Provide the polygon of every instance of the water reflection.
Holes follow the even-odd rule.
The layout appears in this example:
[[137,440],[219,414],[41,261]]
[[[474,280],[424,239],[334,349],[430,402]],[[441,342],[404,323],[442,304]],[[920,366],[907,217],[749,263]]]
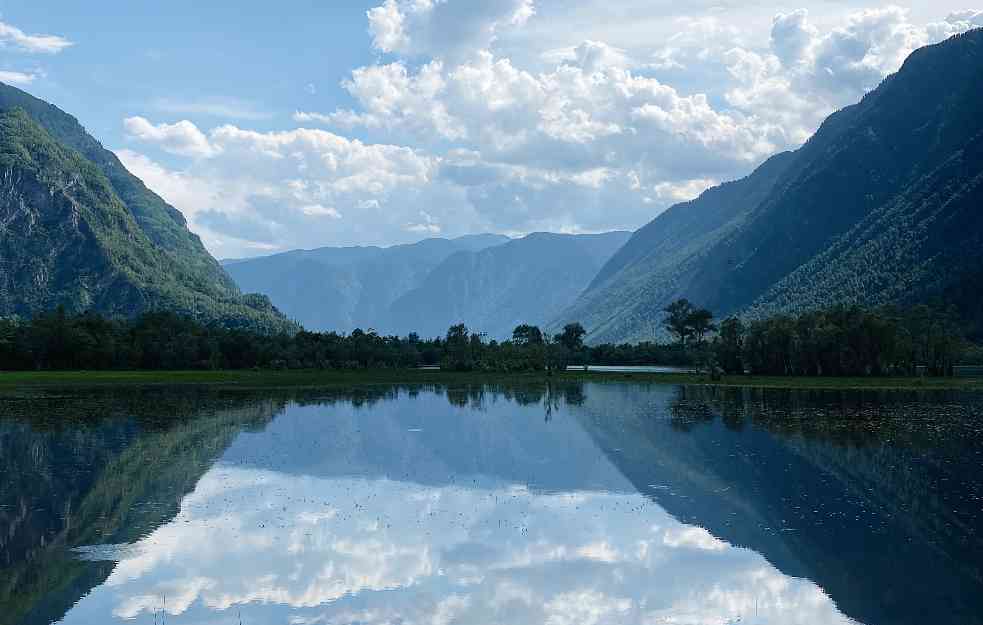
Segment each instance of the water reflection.
[[[854,396],[716,392],[703,389],[602,383],[583,386],[360,389],[345,393],[263,394],[209,393],[145,396],[34,399],[3,410],[20,414],[0,421],[0,450],[5,478],[0,496],[1,578],[0,614],[15,614],[10,623],[153,622],[163,609],[173,623],[308,623],[850,623],[976,623],[980,618],[979,476],[979,398],[972,396]],[[64,426],[66,405],[98,404]]]

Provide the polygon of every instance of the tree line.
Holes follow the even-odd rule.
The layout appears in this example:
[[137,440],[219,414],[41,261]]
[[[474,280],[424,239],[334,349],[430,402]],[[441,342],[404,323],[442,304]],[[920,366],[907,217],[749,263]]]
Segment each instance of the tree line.
[[[837,306],[795,315],[781,315],[747,321],[732,316],[704,331],[715,333],[712,340],[704,340],[702,316],[696,315],[697,323],[678,323],[670,330],[684,345],[688,339],[693,350],[700,352],[698,360],[708,368],[731,374],[745,373],[785,376],[866,376],[927,374],[937,376],[951,375],[955,365],[963,361],[978,361],[983,353],[966,339],[960,319],[954,310],[919,305],[906,309],[890,307],[868,310],[853,306]],[[666,325],[672,324],[673,314],[667,311]]]
[[578,324],[570,324],[554,337],[531,325],[518,325],[509,341],[493,341],[461,324],[451,327],[444,337],[424,339],[413,333],[405,337],[379,335],[373,330],[357,329],[349,333],[300,331],[294,334],[263,334],[243,328],[230,328],[215,324],[205,324],[171,312],[150,312],[132,319],[110,319],[91,313],[74,315],[60,309],[25,320],[0,318],[0,370],[129,370],[318,369],[412,368],[430,365],[452,370],[523,371],[553,371],[567,368],[568,364],[599,358],[604,362],[621,357],[625,350],[638,349],[634,359],[657,358],[658,348],[588,348],[583,345],[584,329]]
[[681,299],[665,308],[664,327],[674,341],[621,344],[584,345],[585,330],[579,323],[571,323],[552,336],[535,325],[519,324],[508,340],[496,341],[462,324],[452,326],[443,337],[425,339],[413,333],[403,337],[381,335],[372,330],[357,329],[349,333],[300,331],[294,334],[268,334],[200,322],[171,312],[149,312],[133,319],[112,319],[89,313],[74,315],[59,309],[27,319],[0,319],[0,370],[105,370],[332,369],[402,368],[433,366],[459,371],[561,371],[572,365],[676,365],[732,374],[852,376],[863,375],[913,374],[923,365],[929,375],[947,375],[972,347],[964,338],[955,314],[924,306],[904,310],[837,307],[795,316],[783,315],[748,321],[733,317],[716,324],[711,313]]

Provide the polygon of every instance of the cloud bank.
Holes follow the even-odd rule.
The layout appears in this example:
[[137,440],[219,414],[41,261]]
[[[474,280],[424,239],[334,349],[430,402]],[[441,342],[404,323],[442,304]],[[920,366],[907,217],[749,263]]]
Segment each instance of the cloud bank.
[[[539,230],[586,232],[640,227],[671,204],[693,197],[711,184],[745,175],[772,153],[798,147],[828,114],[859,99],[902,63],[914,49],[983,24],[983,11],[959,11],[930,22],[914,22],[909,11],[895,6],[870,7],[815,21],[809,7],[749,19],[761,24],[770,36],[750,44],[738,23],[709,11],[693,16],[673,14],[673,34],[649,45],[597,37],[556,46],[526,36],[549,11],[530,0],[495,0],[478,4],[457,0],[387,0],[367,12],[367,40],[379,56],[376,63],[356,68],[340,80],[353,105],[329,110],[300,109],[292,116],[293,129],[272,132],[227,125],[202,130],[187,120],[128,118],[124,125],[133,142],[128,160],[138,171],[152,169],[134,150],[155,149],[193,161],[186,171],[172,171],[169,180],[189,179],[210,189],[208,206],[180,206],[220,256],[312,245],[404,242],[426,233],[461,234],[488,230],[516,234]],[[585,1],[570,8],[582,23],[598,6]],[[153,188],[174,200],[181,190],[165,185]],[[553,36],[562,38],[563,24],[555,25]]]

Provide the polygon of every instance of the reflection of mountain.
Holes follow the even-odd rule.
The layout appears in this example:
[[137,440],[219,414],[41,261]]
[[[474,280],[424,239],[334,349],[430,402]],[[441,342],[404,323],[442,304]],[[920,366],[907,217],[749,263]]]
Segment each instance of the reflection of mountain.
[[234,622],[239,611],[250,625],[293,623],[465,623],[474,624],[605,623],[609,625],[672,622],[736,622],[754,614],[756,625],[846,625],[847,621],[812,581],[789,579],[752,551],[730,547],[701,529],[684,525],[633,489],[572,416],[568,408],[584,400],[578,387],[506,389],[391,389],[377,393],[322,393],[292,405],[261,431],[240,435],[183,501],[176,517],[127,549],[102,548],[96,556],[119,561],[111,576],[67,613],[63,624],[146,622],[167,596],[170,623]]
[[[219,397],[193,392],[180,394],[143,392],[112,396],[103,395],[76,402],[65,402],[64,398],[4,402],[0,431],[0,559],[0,613],[7,623],[46,625],[61,618],[65,611],[112,572],[111,563],[85,563],[75,559],[69,549],[80,545],[129,543],[175,517],[181,500],[243,427],[263,426],[284,404],[271,400]],[[19,409],[28,410],[35,418],[10,418]]]
[[581,421],[624,474],[676,518],[705,527],[717,537],[756,550],[787,575],[812,579],[826,590],[845,614],[867,623],[983,623],[983,536],[978,517],[981,486],[978,476],[979,433],[966,426],[979,399],[920,404],[896,395],[858,397],[729,391],[646,389],[627,394],[623,388],[593,385],[586,389],[587,401],[577,412]]
[[[721,622],[755,614],[754,624],[844,623],[841,613],[868,623],[980,623],[983,612],[978,506],[983,488],[977,468],[981,433],[971,424],[981,399],[973,396],[866,396],[738,391],[599,383],[486,387],[368,387],[343,391],[224,393],[196,391],[74,395],[0,404],[0,615],[19,625],[45,625],[65,615],[64,623],[148,622],[163,593],[178,622],[212,622],[242,608],[250,623],[317,622],[429,622],[455,613],[459,622],[584,622],[592,605],[606,611],[601,622]],[[69,548],[90,545],[86,562],[74,558]]]
[[[599,490],[624,492],[633,490],[630,484],[612,470],[606,459],[597,453],[594,441],[559,407],[583,400],[576,385],[552,387],[540,386],[493,388],[392,389],[387,401],[375,403],[368,409],[354,405],[352,393],[323,396],[287,412],[262,432],[240,436],[223,456],[222,462],[238,466],[261,467],[294,476],[386,478],[433,486],[473,483],[521,484],[537,491]],[[546,403],[557,403],[557,418],[545,421]]]

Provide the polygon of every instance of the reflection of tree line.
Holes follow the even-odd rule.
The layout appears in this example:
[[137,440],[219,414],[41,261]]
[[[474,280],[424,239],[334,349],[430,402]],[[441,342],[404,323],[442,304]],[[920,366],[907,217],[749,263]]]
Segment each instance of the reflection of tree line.
[[[974,424],[980,399],[957,393],[807,392],[682,386],[664,405],[665,419],[658,419],[658,406],[624,411],[631,416],[614,426],[600,419],[586,421],[603,445],[625,447],[608,457],[644,492],[651,492],[663,507],[683,521],[703,525],[720,538],[759,551],[786,574],[810,578],[823,586],[845,613],[864,622],[920,623],[929,622],[979,623],[983,617],[983,537],[978,516],[980,433]],[[664,483],[676,496],[645,488],[652,483]]]
[[292,393],[291,399],[299,405],[314,405],[343,403],[357,408],[370,407],[379,403],[394,400],[403,395],[413,398],[423,392],[444,397],[451,406],[481,411],[492,398],[521,406],[541,405],[548,416],[565,405],[581,405],[585,400],[584,383],[577,381],[547,380],[516,384],[503,383],[459,384],[452,385],[434,384],[383,385],[325,391]]

